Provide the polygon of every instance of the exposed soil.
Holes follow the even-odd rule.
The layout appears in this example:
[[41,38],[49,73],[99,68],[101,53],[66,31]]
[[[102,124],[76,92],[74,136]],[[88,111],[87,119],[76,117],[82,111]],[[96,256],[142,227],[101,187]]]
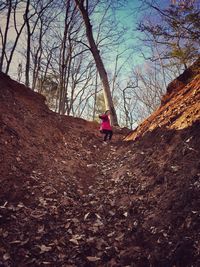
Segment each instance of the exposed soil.
[[200,109],[199,105],[200,85],[199,73],[193,71],[191,79],[187,79],[188,83],[179,90],[171,90],[171,97],[145,122],[123,141],[127,129],[114,129],[115,134],[112,143],[103,146],[101,136],[98,131],[98,124],[75,118],[57,115],[47,108],[43,97],[0,73],[0,212],[0,266],[129,266],[140,267],[144,266],[175,267],[200,266],[200,138]]

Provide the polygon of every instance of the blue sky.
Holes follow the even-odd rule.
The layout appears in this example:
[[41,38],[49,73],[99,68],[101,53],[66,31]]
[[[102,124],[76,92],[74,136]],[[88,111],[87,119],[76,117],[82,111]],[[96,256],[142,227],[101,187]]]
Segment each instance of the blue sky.
[[125,49],[130,48],[124,54],[122,61],[126,58],[124,57],[129,57],[132,64],[142,64],[143,60],[139,51],[139,47],[138,36],[141,34],[135,29],[137,28],[137,24],[142,17],[143,16],[143,12],[140,8],[142,3],[138,0],[128,0],[126,5],[118,10],[116,12],[116,17],[119,22],[126,28],[126,32],[124,38],[124,42],[120,44],[119,51],[119,53],[124,51]]
[[[119,51],[119,53],[123,51],[127,48],[129,47],[131,49],[126,52],[124,56],[131,54],[130,59],[133,65],[139,65],[143,63],[144,62],[144,58],[142,57],[140,49],[142,48],[141,43],[138,38],[138,37],[142,37],[142,34],[138,31],[136,30],[138,24],[142,19],[146,12],[149,16],[149,12],[140,0],[127,0],[127,4],[122,7],[118,10],[115,11],[116,17],[119,22],[127,29],[127,31],[124,37],[124,42],[120,44]],[[159,7],[163,8],[170,4],[171,0],[157,0],[157,4],[159,4]],[[144,46],[143,49],[145,49]],[[148,53],[147,50],[146,53]]]
[[[118,11],[115,12],[118,14],[118,17],[123,24],[128,27],[133,27],[135,24],[135,27],[137,23],[142,16],[146,13],[148,13],[148,11],[142,3],[142,1],[138,0],[127,0],[127,4]],[[171,1],[169,0],[160,0],[156,1],[160,8],[163,8],[169,5]]]

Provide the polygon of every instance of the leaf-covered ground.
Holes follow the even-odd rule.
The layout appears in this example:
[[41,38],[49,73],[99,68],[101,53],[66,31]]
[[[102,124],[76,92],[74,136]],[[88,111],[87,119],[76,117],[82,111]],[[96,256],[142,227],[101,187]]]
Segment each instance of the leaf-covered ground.
[[[143,133],[143,137],[133,142],[127,142],[121,141],[124,130],[115,129],[115,135],[111,144],[103,145],[98,130],[98,125],[79,119],[56,115],[45,106],[43,97],[35,93],[13,81],[1,73],[0,78],[0,182],[0,266],[141,266],[170,267],[200,266],[200,196],[200,124],[197,110],[195,119],[190,115],[188,126],[180,130],[163,127],[159,127]],[[191,95],[190,108],[196,110],[200,91],[196,86],[195,99]],[[177,102],[174,106],[174,118],[179,111]]]

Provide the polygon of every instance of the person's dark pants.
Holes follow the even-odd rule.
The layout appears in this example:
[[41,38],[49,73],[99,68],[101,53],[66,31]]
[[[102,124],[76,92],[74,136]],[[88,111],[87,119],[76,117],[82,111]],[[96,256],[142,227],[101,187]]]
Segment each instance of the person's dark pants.
[[112,139],[113,131],[111,130],[105,130],[105,129],[100,132],[104,134],[105,134],[104,137],[104,141],[106,141],[108,137],[109,141],[110,140]]

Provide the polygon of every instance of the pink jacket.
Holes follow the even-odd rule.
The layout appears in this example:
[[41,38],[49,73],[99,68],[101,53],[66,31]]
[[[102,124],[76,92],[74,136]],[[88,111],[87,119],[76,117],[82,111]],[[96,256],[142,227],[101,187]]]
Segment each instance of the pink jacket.
[[110,120],[108,116],[108,115],[105,114],[98,117],[103,121],[101,123],[100,130],[112,130],[112,128],[110,124]]

